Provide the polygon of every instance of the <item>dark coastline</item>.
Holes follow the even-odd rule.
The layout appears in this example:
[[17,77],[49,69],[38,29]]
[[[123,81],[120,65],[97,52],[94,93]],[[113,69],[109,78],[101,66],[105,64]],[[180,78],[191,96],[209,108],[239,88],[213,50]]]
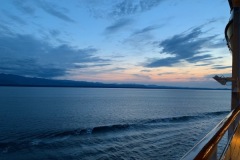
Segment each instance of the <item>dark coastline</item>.
[[124,88],[131,89],[129,88],[136,89],[173,89],[202,90],[231,90],[227,88],[204,88],[186,87],[166,86],[151,85],[135,84],[118,84],[112,83],[114,84],[108,84],[97,82],[76,81],[66,80],[57,80],[38,78],[33,78],[7,74],[0,74],[0,86],[13,87],[62,87],[83,88]]

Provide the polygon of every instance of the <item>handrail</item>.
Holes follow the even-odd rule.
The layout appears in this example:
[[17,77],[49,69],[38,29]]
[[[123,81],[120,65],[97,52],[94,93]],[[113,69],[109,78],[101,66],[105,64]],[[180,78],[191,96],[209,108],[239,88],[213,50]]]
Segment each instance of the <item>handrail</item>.
[[206,160],[212,158],[213,154],[215,154],[216,148],[218,143],[224,135],[225,133],[229,128],[231,124],[235,121],[238,116],[240,112],[240,106],[239,106],[228,114],[217,126],[213,129],[198,143],[186,154],[183,156],[181,160]]

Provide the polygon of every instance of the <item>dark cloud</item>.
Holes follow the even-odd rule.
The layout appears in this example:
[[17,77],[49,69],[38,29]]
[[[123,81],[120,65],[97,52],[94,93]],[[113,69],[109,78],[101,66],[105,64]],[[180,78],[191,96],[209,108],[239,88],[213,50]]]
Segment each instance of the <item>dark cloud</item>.
[[163,76],[161,75],[168,75],[175,74],[175,72],[164,72],[157,75]]
[[204,61],[204,62],[209,61],[215,60],[223,58],[224,57],[213,57],[209,58],[205,58]]
[[184,60],[190,63],[194,63],[202,61],[211,60],[216,58],[209,54],[203,54],[210,51],[202,51],[203,48],[210,48],[209,46],[213,47],[214,46],[215,48],[222,47],[222,45],[215,45],[219,43],[214,42],[215,38],[216,39],[217,35],[209,36],[204,36],[206,32],[201,31],[205,25],[201,25],[201,26],[194,28],[191,29],[187,32],[182,33],[174,36],[161,42],[159,42],[159,47],[162,48],[162,53],[170,54],[175,56],[172,58],[160,59],[156,59],[150,62],[145,66],[148,67],[154,67],[171,66],[175,64],[181,62],[179,61]]
[[0,35],[0,62],[1,66],[0,68],[0,72],[14,74],[31,76],[42,77],[50,78],[67,74],[69,70],[75,69],[75,64],[93,63],[97,65],[106,64],[109,60],[100,58],[95,56],[97,49],[93,48],[88,48],[80,49],[67,45],[53,46],[44,41],[39,40],[29,35],[24,35],[6,36]]
[[208,59],[213,57],[209,54],[205,54],[207,55],[195,56],[191,57],[186,59],[187,61],[191,63],[195,63],[202,60],[208,60]]
[[1,24],[0,25],[0,32],[1,34],[5,34],[9,35],[13,34],[11,30],[7,25]]
[[9,60],[1,61],[2,65],[0,68],[0,72],[3,73],[14,74],[27,76],[36,77],[52,78],[55,77],[63,76],[65,75],[67,71],[65,68],[55,67],[51,65],[41,66],[43,65],[38,64],[38,62],[36,60],[32,59],[25,59],[21,60],[7,59]]
[[135,31],[128,37],[121,42],[125,45],[127,44],[133,47],[133,48],[137,48],[138,50],[143,51],[145,47],[146,48],[152,48],[154,41],[155,41],[153,31],[163,27],[165,25],[164,24],[160,25],[151,25]]
[[122,44],[127,45],[125,44],[129,45],[135,49],[138,49],[140,51],[145,52],[144,49],[151,48],[153,47],[152,43],[154,40],[154,36],[152,34],[148,33],[143,33],[145,34],[140,34],[132,35],[122,41]]
[[181,61],[180,60],[179,58],[167,58],[163,59],[157,59],[152,61],[145,66],[148,67],[153,68],[158,67],[168,67],[172,66],[172,65],[177,63]]
[[64,8],[61,8],[49,2],[44,1],[40,0],[29,1],[25,0],[15,0],[13,4],[14,4],[16,8],[17,8],[22,12],[29,15],[33,16],[35,13],[36,12],[36,8],[40,8],[44,11],[51,15],[67,22],[74,22],[74,20],[70,18],[70,17],[66,15],[66,13],[68,10]]
[[17,22],[18,24],[25,25],[27,24],[23,19],[18,16],[11,14],[6,11],[4,11],[4,14],[14,22]]
[[216,41],[209,44],[208,47],[211,48],[222,48],[227,46],[227,43],[225,39],[220,39]]
[[161,51],[165,53],[177,55],[178,57],[185,58],[189,58],[196,54],[200,53],[201,48],[206,44],[208,43],[209,39],[211,39],[215,38],[215,36],[211,36],[203,38],[201,38],[199,37],[203,35],[202,28],[200,27],[198,27],[193,29],[188,33],[186,34],[184,33],[176,35],[171,38],[165,40],[161,42],[160,43],[159,45],[164,49]]
[[138,74],[133,74],[131,75],[137,78],[144,79],[148,80],[151,79],[149,76]]
[[[101,1],[97,0],[84,0],[85,4],[89,10],[92,15],[96,18],[118,18],[125,17],[131,15],[148,11],[155,7],[159,6],[163,1],[167,1],[165,0],[114,0],[116,1],[108,0]],[[79,5],[82,6],[82,3]]]
[[112,16],[124,16],[147,11],[153,8],[158,6],[160,3],[164,1],[165,0],[130,0],[121,0],[121,1],[117,3],[117,4],[113,6],[113,9],[111,13],[109,14]]
[[218,69],[216,70],[220,69],[218,70],[222,69],[225,69],[232,68],[232,66],[225,66],[219,65],[215,65],[214,64],[213,69]]
[[121,19],[119,20],[118,20],[111,25],[107,27],[106,26],[105,33],[108,34],[114,33],[132,24],[133,22],[133,20],[131,19]]
[[13,4],[22,12],[26,14],[33,15],[35,12],[35,8],[33,7],[31,6],[34,6],[28,3],[30,1],[24,0],[15,0]]
[[57,30],[53,30],[55,29],[49,31],[49,32],[51,36],[56,37],[61,34],[61,32]]
[[127,70],[125,69],[127,68],[120,67],[117,67],[113,68],[105,70],[103,71],[106,72],[119,71]]
[[208,66],[212,64],[206,63],[204,64],[199,64],[194,66]]
[[68,9],[60,9],[55,5],[42,1],[37,1],[38,3],[37,2],[38,7],[39,7],[43,10],[51,15],[63,20],[69,22],[74,22],[74,20],[67,16],[65,13],[67,10]]
[[112,64],[75,64],[75,68],[86,68],[99,67],[103,67],[111,65]]
[[150,32],[151,31],[158,29],[164,26],[162,25],[153,25],[146,27],[140,30],[134,32],[133,35],[141,34]]

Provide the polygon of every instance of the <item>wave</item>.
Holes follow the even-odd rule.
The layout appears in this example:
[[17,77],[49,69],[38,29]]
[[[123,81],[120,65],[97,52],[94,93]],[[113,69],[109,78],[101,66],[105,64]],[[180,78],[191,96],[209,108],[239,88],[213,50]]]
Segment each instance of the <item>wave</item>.
[[80,129],[65,131],[53,134],[52,136],[55,137],[61,137],[68,136],[81,135],[94,134],[108,132],[113,131],[117,131],[126,129],[130,127],[130,124],[118,124],[114,125],[98,126],[91,128],[84,129]]
[[212,117],[223,115],[225,115],[230,112],[228,111],[221,111],[217,112],[210,112],[187,116],[171,117],[155,119],[148,119],[141,121],[133,123],[119,124],[98,126],[91,128],[86,128],[71,130],[57,132],[43,136],[44,137],[46,138],[51,137],[57,137],[74,136],[83,135],[96,134],[100,133],[113,132],[121,131],[131,128],[140,128],[145,127],[148,125],[146,124],[157,123],[167,123],[165,122],[172,123],[181,123],[189,121],[195,120]]
[[146,123],[153,123],[168,122],[185,122],[187,121],[201,119],[207,117],[213,117],[223,115],[225,115],[230,112],[228,111],[217,111],[219,112],[214,112],[200,113],[196,115],[183,116],[175,117],[169,117],[165,118],[153,119],[147,120]]
[[[68,130],[42,134],[34,137],[41,139],[56,137],[74,136],[81,135],[85,135],[102,133],[109,132],[120,131],[128,129],[131,127],[134,128],[140,127],[145,127],[148,125],[146,124],[157,123],[181,123],[194,120],[202,119],[206,118],[219,116],[224,115],[225,115],[230,112],[228,111],[220,111],[216,112],[211,112],[201,113],[194,115],[190,115],[175,117],[170,117],[154,119],[147,119],[140,121],[136,121],[132,123],[118,124],[98,126],[91,128],[84,128]],[[1,144],[0,142],[0,146],[1,148]]]
[[29,148],[30,146],[33,147],[43,146],[47,145],[52,142],[64,141],[66,137],[84,135],[90,135],[94,134],[110,132],[114,131],[118,131],[126,129],[130,127],[130,125],[128,124],[118,124],[116,125],[98,126],[93,128],[83,129],[79,129],[63,131],[58,132],[46,133],[41,133],[37,135],[33,136],[29,136],[29,138],[24,140],[25,139],[20,140],[16,140],[8,142],[0,142],[0,153],[4,153],[3,154],[11,152],[19,151],[19,149]]
[[212,112],[205,113],[203,114],[213,116],[224,115],[230,113],[230,111],[220,111],[216,112]]
[[97,133],[104,132],[113,131],[126,129],[130,127],[130,124],[116,124],[118,125],[103,126],[94,127],[92,130],[92,133]]
[[184,116],[175,117],[171,117],[155,119],[147,119],[142,121],[138,121],[134,123],[119,124],[98,126],[91,128],[76,129],[61,131],[53,132],[49,133],[40,133],[37,135],[27,137],[30,139],[23,139],[20,141],[4,142],[0,142],[0,152],[1,150],[3,154],[4,153],[8,152],[14,145],[17,149],[22,148],[24,148],[30,146],[35,146],[44,145],[44,142],[49,142],[49,140],[61,140],[61,138],[64,138],[74,136],[78,136],[89,135],[105,133],[115,132],[119,132],[130,129],[149,129],[149,127],[156,127],[148,124],[155,124],[160,126],[166,124],[169,126],[168,122],[169,123],[179,123],[190,122],[196,120],[209,118],[216,117],[223,115],[225,115],[230,112],[228,111],[220,111],[218,112],[212,112],[202,113],[194,115]]
[[230,112],[228,111],[220,111],[216,112],[212,112],[202,113],[195,115],[184,116],[174,117],[170,117],[155,119],[147,119],[145,120],[132,123],[120,124],[98,126],[91,128],[85,128],[69,130],[56,132],[49,134],[39,136],[42,138],[55,137],[75,136],[82,135],[96,134],[100,133],[113,132],[121,131],[131,128],[129,127],[135,128],[139,127],[140,128],[145,127],[148,125],[147,124],[166,123],[181,123],[189,121],[195,120],[212,117],[223,115],[225,115]]

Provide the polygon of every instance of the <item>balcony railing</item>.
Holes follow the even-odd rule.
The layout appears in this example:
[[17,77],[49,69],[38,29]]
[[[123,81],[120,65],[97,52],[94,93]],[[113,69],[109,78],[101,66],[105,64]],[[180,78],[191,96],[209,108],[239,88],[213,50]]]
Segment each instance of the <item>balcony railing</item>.
[[[231,127],[233,127],[235,132],[238,125],[238,121],[240,114],[240,107],[237,107],[237,108],[229,113],[217,126],[213,129],[198,143],[181,159],[184,160],[210,160],[225,159],[227,153],[228,155],[229,153],[229,147],[232,139],[234,135],[234,133],[231,134],[229,131],[228,136],[228,142],[223,153],[221,157],[217,157],[218,144],[222,138],[229,129]],[[239,146],[240,148],[240,144],[239,142]]]

